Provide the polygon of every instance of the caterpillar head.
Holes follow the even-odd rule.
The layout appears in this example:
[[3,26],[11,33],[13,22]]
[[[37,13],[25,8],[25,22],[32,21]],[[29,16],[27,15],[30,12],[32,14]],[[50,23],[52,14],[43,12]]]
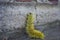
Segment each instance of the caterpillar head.
[[31,15],[33,13],[28,13]]
[[27,21],[29,17],[30,16],[32,15],[32,13],[28,13],[27,16]]
[[32,15],[32,13],[28,13],[27,16]]

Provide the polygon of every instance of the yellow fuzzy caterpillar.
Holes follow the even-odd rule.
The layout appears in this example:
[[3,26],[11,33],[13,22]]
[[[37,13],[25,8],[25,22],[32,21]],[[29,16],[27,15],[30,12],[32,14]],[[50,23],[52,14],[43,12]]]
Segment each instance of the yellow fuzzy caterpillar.
[[34,18],[32,13],[28,13],[30,14],[27,14],[27,19],[26,23],[27,21],[26,26],[26,33],[30,36],[28,37],[37,38],[44,39],[45,35],[44,37],[44,33],[40,32],[42,31],[35,30],[34,25]]

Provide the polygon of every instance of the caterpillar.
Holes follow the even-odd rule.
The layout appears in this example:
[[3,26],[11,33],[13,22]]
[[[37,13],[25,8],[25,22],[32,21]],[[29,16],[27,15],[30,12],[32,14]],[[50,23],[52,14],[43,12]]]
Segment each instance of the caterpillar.
[[42,34],[42,32],[35,29],[34,26],[34,18],[32,13],[27,14],[27,15],[26,19],[27,17],[26,24],[26,33],[27,33],[29,37],[33,38],[37,38],[44,39],[45,36],[43,32]]

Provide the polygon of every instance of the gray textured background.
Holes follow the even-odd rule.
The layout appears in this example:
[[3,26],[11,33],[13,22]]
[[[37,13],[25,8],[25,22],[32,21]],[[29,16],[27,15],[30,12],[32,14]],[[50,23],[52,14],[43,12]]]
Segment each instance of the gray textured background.
[[[0,7],[0,36],[1,34],[0,38],[1,40],[5,37],[9,40],[41,40],[39,39],[33,39],[29,38],[25,33],[24,35],[25,31],[24,28],[25,30],[25,26],[26,14],[30,12],[31,12],[35,15],[35,19],[36,19],[34,23],[35,24],[35,28],[44,32],[46,36],[45,40],[60,40],[60,32],[59,34],[60,30],[59,32],[60,28],[59,30],[60,26],[59,28],[60,24],[60,20],[59,22],[60,18],[60,9],[59,5],[55,6],[56,5],[50,5],[46,4],[48,5],[45,4],[41,5],[43,4],[39,5],[40,4],[36,5],[36,6],[35,8],[35,4],[31,3],[27,4],[28,3],[23,4],[25,3],[20,4],[16,3],[18,4],[1,4]],[[44,23],[45,25],[43,25]],[[56,20],[58,21],[55,21]],[[50,24],[50,22],[51,22],[51,23]],[[46,24],[46,23],[47,23],[48,24]],[[41,27],[41,25],[42,25],[42,26]],[[20,28],[20,29],[19,30],[19,28]],[[22,31],[23,31],[23,32],[22,33]]]

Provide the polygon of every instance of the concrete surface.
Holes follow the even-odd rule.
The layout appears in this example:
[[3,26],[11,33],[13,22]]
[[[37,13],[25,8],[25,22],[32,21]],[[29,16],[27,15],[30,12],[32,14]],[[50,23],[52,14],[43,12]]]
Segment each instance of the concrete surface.
[[[23,28],[25,28],[25,19],[26,19],[26,15],[27,13],[32,12],[36,17],[35,17],[36,20],[35,21],[34,24],[35,24],[36,29],[43,31],[45,33],[46,37],[45,40],[60,40],[60,31],[59,31],[60,29],[59,28],[60,28],[59,26],[60,26],[60,22],[58,20],[60,20],[60,7],[57,6],[53,6],[53,5],[37,5],[35,6],[35,4],[34,5],[33,4],[26,4],[24,5],[24,4],[2,4],[0,5],[0,38],[1,40],[5,37],[7,38],[7,40],[20,40],[21,39],[21,40],[40,40],[40,39],[32,39],[28,37]],[[57,22],[56,23],[58,22],[59,25],[57,26],[57,24],[54,24],[55,20],[57,20]],[[53,22],[53,24],[50,25],[48,25],[49,24],[49,22]],[[44,24],[46,24],[45,26],[39,26]],[[35,8],[35,7],[37,7]],[[51,25],[53,25],[51,26]],[[54,22],[53,21],[54,21]],[[47,24],[46,24],[47,23]],[[18,28],[18,29],[17,29]],[[20,29],[19,28],[20,28]],[[18,29],[19,29],[19,30]],[[23,32],[22,32],[23,31]]]

